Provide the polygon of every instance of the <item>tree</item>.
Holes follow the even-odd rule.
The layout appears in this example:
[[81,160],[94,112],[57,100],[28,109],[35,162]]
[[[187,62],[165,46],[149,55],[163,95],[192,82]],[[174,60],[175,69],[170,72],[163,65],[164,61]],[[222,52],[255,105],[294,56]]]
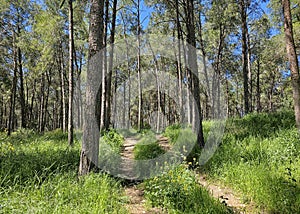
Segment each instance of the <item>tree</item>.
[[70,0],[68,1],[69,7],[69,102],[68,121],[68,142],[71,147],[73,144],[73,104],[74,86],[74,68],[73,64],[74,60],[74,52],[75,54],[74,47],[74,42],[73,23],[73,7],[72,0]]
[[192,123],[194,128],[197,132],[197,144],[202,148],[204,148],[205,143],[203,134],[201,108],[200,98],[199,79],[197,66],[196,45],[195,31],[194,12],[194,2],[193,0],[189,0],[187,1],[186,16],[186,22],[187,32],[187,43],[192,47],[188,47],[188,61],[189,69],[191,69],[192,73],[191,72],[192,79],[191,77],[192,85],[192,92],[194,99],[195,104],[193,106],[193,118]]
[[103,19],[104,11],[103,12],[104,4],[104,0],[91,0],[90,16],[89,35],[89,43],[88,66],[87,74],[86,97],[85,114],[83,128],[83,135],[81,153],[80,158],[79,171],[79,175],[85,175],[89,173],[94,166],[94,165],[98,163],[99,143],[99,135],[100,125],[98,121],[97,115],[99,115],[98,109],[96,109],[97,103],[98,90],[100,86],[101,78],[102,80],[101,74],[103,61],[101,50],[103,47],[103,31],[104,23]]
[[294,107],[296,123],[298,129],[300,132],[300,83],[299,68],[296,51],[294,40],[293,29],[293,28],[290,5],[290,0],[282,0],[282,6],[284,17],[284,28],[286,44],[287,56],[288,56],[291,74],[291,80],[293,93]]

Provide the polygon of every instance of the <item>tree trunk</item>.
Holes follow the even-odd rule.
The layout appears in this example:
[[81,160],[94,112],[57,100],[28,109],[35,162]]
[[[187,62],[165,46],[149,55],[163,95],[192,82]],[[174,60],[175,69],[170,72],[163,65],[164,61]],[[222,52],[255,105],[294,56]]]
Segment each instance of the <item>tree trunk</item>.
[[247,66],[248,63],[246,62],[248,61],[247,54],[247,11],[245,3],[245,0],[239,0],[240,11],[242,24],[242,60],[243,68],[243,72],[244,96],[244,106],[245,114],[248,114],[250,109],[249,108],[249,88],[248,86],[249,82]]
[[60,43],[60,53],[61,53],[59,57],[59,61],[60,65],[59,64],[60,72],[60,79],[61,101],[62,110],[61,113],[61,120],[62,131],[65,132],[66,132],[66,103],[65,86],[65,73],[64,69],[65,69],[63,58],[64,58],[63,53],[63,49],[62,40]]
[[253,96],[252,97],[253,91],[252,76],[251,61],[251,57],[250,38],[248,27],[246,29],[247,46],[247,62],[248,76],[249,98],[249,111],[252,112],[253,110],[253,104],[252,100]]
[[197,144],[201,147],[199,148],[204,148],[205,143],[204,140],[202,124],[201,106],[200,99],[199,79],[198,72],[197,60],[196,51],[196,40],[195,36],[194,15],[194,5],[193,0],[188,0],[187,3],[187,11],[188,13],[186,14],[188,34],[187,32],[187,43],[191,45],[192,47],[188,49],[188,62],[189,70],[191,70],[192,89],[192,93],[194,98],[193,113],[193,117],[192,121],[193,123],[193,127],[197,132]]
[[[25,100],[24,85],[23,76],[22,59],[22,55],[20,47],[18,47],[18,63],[19,71],[20,89],[20,98],[21,116],[21,126],[22,128],[26,128],[26,107]],[[18,25],[18,33],[20,36],[20,28]]]
[[68,121],[68,142],[69,146],[72,146],[73,144],[73,104],[74,86],[73,88],[74,82],[74,68],[73,64],[74,58],[74,43],[73,24],[73,9],[72,0],[69,0],[69,102]]
[[14,72],[12,89],[10,99],[10,107],[9,116],[8,127],[8,131],[7,135],[10,136],[12,131],[14,130],[15,112],[15,101],[16,97],[17,81],[17,69],[18,71],[17,63],[18,65],[17,58],[17,49],[15,46],[15,35],[13,31],[13,49],[14,67]]
[[141,44],[140,38],[141,32],[140,15],[140,0],[137,0],[137,11],[138,27],[137,25],[138,31],[138,46],[137,61],[138,79],[138,131],[141,131],[143,128],[143,123],[142,106],[142,93],[141,76],[141,62],[140,49]]
[[260,97],[261,99],[260,84],[260,58],[258,58],[257,61],[257,73],[256,88],[256,106],[257,112],[260,112],[261,108],[261,104]]
[[282,4],[284,16],[284,28],[286,44],[287,53],[290,65],[291,75],[292,88],[293,92],[294,107],[296,123],[297,127],[300,133],[300,85],[299,68],[295,45],[294,40],[293,29],[291,13],[290,4],[290,0],[282,0]]
[[[98,90],[100,86],[102,65],[103,64],[102,59],[101,49],[103,48],[103,16],[104,0],[91,0],[90,16],[89,35],[89,44],[88,67],[87,74],[86,97],[85,114],[84,118],[82,147],[81,151],[79,169],[79,175],[85,175],[89,173],[94,166],[98,164],[99,144],[99,132],[100,128],[98,124],[97,112],[96,105]],[[100,60],[98,59],[100,54]]]
[[110,48],[108,72],[107,83],[106,104],[107,110],[105,122],[105,129],[107,129],[108,131],[111,121],[111,101],[112,92],[111,94],[112,86],[112,73],[113,65],[114,49],[115,33],[116,23],[117,5],[117,0],[114,0],[113,3],[112,25],[111,30],[110,43],[111,47]]

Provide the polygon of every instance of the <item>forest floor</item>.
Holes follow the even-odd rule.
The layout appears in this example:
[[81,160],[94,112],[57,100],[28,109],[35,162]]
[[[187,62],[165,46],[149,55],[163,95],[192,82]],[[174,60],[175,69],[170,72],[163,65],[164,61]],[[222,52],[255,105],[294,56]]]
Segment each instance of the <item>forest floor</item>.
[[[197,175],[197,180],[201,186],[203,186],[213,197],[217,199],[222,203],[229,207],[235,213],[242,213],[240,214],[248,213],[252,213],[254,209],[254,204],[247,204],[243,203],[241,198],[231,189],[215,182],[207,180],[205,175],[198,172]],[[129,199],[129,203],[126,208],[128,209],[130,213],[135,214],[145,213],[148,214],[157,214],[166,213],[160,208],[150,208],[146,206],[146,201],[144,197],[144,193],[141,188],[134,184],[130,184],[125,187],[125,191],[126,195]],[[123,150],[121,154],[123,158],[123,167],[124,171],[129,178],[130,178],[133,167],[134,153],[133,155],[134,146],[138,143],[138,139],[134,137],[126,138],[123,146]],[[167,151],[171,148],[167,138],[160,135],[157,135],[156,137],[160,146]],[[135,179],[132,176],[131,181]]]

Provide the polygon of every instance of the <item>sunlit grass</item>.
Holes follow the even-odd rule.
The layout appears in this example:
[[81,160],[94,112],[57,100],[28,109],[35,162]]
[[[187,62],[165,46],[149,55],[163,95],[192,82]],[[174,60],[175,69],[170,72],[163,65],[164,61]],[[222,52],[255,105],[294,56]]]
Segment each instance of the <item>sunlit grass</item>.
[[2,138],[0,154],[0,213],[128,213],[122,206],[125,202],[122,189],[119,182],[103,174],[92,174],[78,179],[77,174],[79,159],[80,145],[77,141],[73,147],[69,147],[67,143],[67,135],[58,130],[41,135],[32,132],[24,134],[25,130],[14,133],[10,138]]

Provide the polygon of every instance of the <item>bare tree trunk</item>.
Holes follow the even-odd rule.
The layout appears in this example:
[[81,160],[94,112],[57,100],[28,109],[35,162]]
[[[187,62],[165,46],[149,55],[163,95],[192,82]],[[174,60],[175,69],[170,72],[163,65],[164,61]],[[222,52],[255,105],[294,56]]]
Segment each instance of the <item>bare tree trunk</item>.
[[150,52],[151,51],[153,59],[154,59],[155,65],[155,75],[157,95],[157,110],[156,127],[156,132],[159,133],[160,127],[160,112],[161,108],[160,103],[161,101],[160,92],[161,94],[160,90],[159,73],[159,67],[157,59],[153,50],[149,41]]
[[114,50],[115,32],[116,24],[117,6],[117,0],[114,0],[113,3],[112,25],[111,29],[110,44],[111,44],[109,58],[108,74],[107,79],[107,91],[106,96],[107,94],[106,100],[107,114],[106,112],[105,127],[108,130],[111,122],[111,104],[112,98],[111,100],[112,92],[111,94],[112,86],[111,88],[112,82],[112,74],[113,64]]
[[[86,104],[85,108],[84,125],[83,138],[80,158],[79,171],[79,175],[85,175],[89,173],[93,167],[98,164],[99,144],[99,132],[100,128],[98,124],[98,119],[96,116],[99,110],[95,108],[97,106],[96,99],[100,85],[99,84],[102,78],[100,74],[102,69],[102,57],[101,50],[103,47],[103,16],[104,0],[91,0],[90,18],[89,33],[89,47],[88,66],[87,75],[86,98]],[[98,59],[100,54],[100,60]]]
[[300,133],[300,86],[299,67],[294,40],[293,29],[293,28],[290,5],[290,0],[282,0],[282,5],[284,16],[284,28],[286,44],[287,53],[289,60],[290,64],[291,76],[292,87],[293,93],[294,107],[296,123],[297,127]]
[[193,0],[188,0],[187,3],[187,11],[188,13],[186,14],[187,24],[188,33],[187,36],[187,41],[192,47],[193,48],[188,48],[188,65],[192,72],[191,81],[192,79],[192,93],[194,98],[193,117],[193,127],[197,132],[197,144],[201,147],[199,148],[204,148],[205,143],[204,140],[202,124],[201,106],[200,99],[200,95],[199,82],[197,61],[196,50],[196,40],[195,36],[194,17],[194,5]]
[[15,101],[16,97],[17,81],[17,63],[18,65],[17,58],[17,49],[15,46],[15,34],[13,31],[13,49],[14,67],[14,72],[12,89],[10,99],[10,107],[8,125],[8,131],[7,135],[10,136],[12,131],[14,130],[14,124],[15,118],[14,120],[15,114]]
[[202,31],[202,27],[201,12],[199,12],[199,25],[198,29],[199,33],[200,47],[202,54],[203,69],[205,77],[206,86],[205,99],[206,97],[205,102],[206,109],[205,111],[207,120],[209,118],[210,110],[210,104],[211,92],[209,82],[208,74],[207,70],[206,53],[204,45],[204,43]]
[[65,132],[66,132],[66,103],[65,86],[65,73],[64,69],[65,69],[63,58],[63,53],[62,40],[60,43],[60,53],[61,53],[59,57],[60,69],[60,73],[61,91],[61,96],[62,116],[61,114],[62,120],[62,131]]
[[[100,130],[102,130],[106,127],[105,126],[107,115],[107,110],[106,106],[107,98],[107,88],[108,90],[107,83],[107,59],[107,55],[106,52],[103,56],[103,62],[102,75],[101,94],[101,103]],[[108,31],[109,15],[109,0],[105,0],[105,11],[104,18],[105,16],[104,25],[104,33],[103,44],[105,48],[106,46],[106,50],[105,53],[107,50],[107,35]]]
[[240,11],[242,23],[242,61],[243,67],[244,93],[244,105],[245,114],[248,114],[250,109],[249,106],[249,82],[247,66],[248,63],[246,62],[248,61],[247,54],[247,11],[245,3],[245,0],[239,0]]
[[248,49],[247,56],[247,62],[248,76],[249,98],[249,111],[252,112],[253,110],[253,104],[252,100],[253,96],[252,95],[253,91],[252,76],[251,59],[251,57],[250,38],[248,27],[246,29],[247,46],[247,51]]
[[256,88],[256,106],[257,112],[260,112],[261,110],[261,103],[260,99],[261,101],[260,97],[261,99],[260,84],[260,58],[258,58],[257,61],[257,73]]
[[[26,128],[26,107],[25,100],[24,85],[23,76],[22,59],[22,55],[20,47],[18,47],[18,63],[19,71],[20,89],[20,97],[21,115],[21,126],[22,128]],[[17,26],[18,30],[18,34],[20,35],[21,31],[19,26]]]
[[[181,123],[185,122],[184,121],[183,114],[184,116],[183,101],[183,93],[182,88],[183,90],[182,83],[182,65],[181,58],[182,54],[181,45],[181,28],[180,19],[179,4],[179,0],[176,0],[176,16],[177,34],[177,47],[178,51],[177,64],[177,76],[178,80],[179,96],[179,103]],[[176,51],[175,52],[176,54]]]
[[45,75],[46,74],[42,73],[41,82],[41,86],[40,91],[41,91],[39,107],[39,115],[38,113],[39,117],[38,122],[39,132],[43,133],[41,132],[45,131],[43,129],[44,110],[45,96],[45,91],[44,93],[45,87]]
[[142,106],[142,94],[141,77],[141,63],[140,48],[141,44],[140,38],[141,32],[140,15],[140,0],[137,0],[137,11],[138,27],[137,25],[138,31],[138,50],[137,61],[138,79],[138,129],[140,132],[143,128],[143,123]]
[[73,23],[73,9],[72,0],[69,0],[69,102],[68,121],[68,142],[69,146],[72,146],[73,144],[73,107],[74,83],[74,68],[73,64],[74,60],[74,42]]

